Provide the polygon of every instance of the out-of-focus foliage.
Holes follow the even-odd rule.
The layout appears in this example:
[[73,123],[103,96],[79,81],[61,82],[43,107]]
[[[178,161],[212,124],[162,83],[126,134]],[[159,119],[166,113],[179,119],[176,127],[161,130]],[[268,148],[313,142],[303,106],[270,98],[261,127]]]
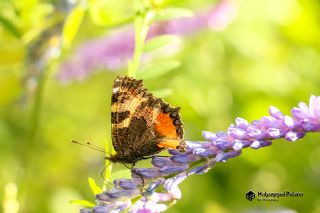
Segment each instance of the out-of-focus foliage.
[[[10,203],[14,206],[18,205],[22,212],[78,212],[79,206],[70,204],[69,200],[82,199],[94,201],[87,177],[91,177],[101,186],[100,172],[104,167],[104,154],[72,144],[70,140],[89,141],[101,147],[110,144],[110,99],[112,82],[116,75],[126,73],[125,69],[114,72],[104,69],[83,80],[64,84],[56,78],[59,65],[70,56],[77,47],[86,41],[107,35],[114,29],[133,23],[135,6],[131,0],[112,1],[94,0],[64,1],[14,0],[0,2],[0,166],[0,203]],[[274,105],[286,112],[300,100],[306,101],[311,94],[320,95],[320,3],[316,0],[260,0],[228,0],[237,9],[235,20],[228,26],[217,30],[205,29],[181,38],[180,52],[168,56],[172,63],[164,66],[177,66],[176,61],[180,61],[180,66],[169,73],[165,73],[166,69],[160,69],[163,75],[145,80],[146,87],[166,95],[173,91],[165,100],[175,106],[180,106],[186,132],[185,140],[201,140],[201,130],[217,131],[226,129],[237,115],[252,120],[265,115],[269,105]],[[315,134],[295,143],[278,141],[268,148],[259,150],[245,150],[241,156],[223,164],[219,164],[207,174],[190,178],[182,184],[183,197],[169,212],[246,212],[265,211],[267,207],[273,209],[291,209],[297,212],[320,212],[320,157],[319,135]],[[245,199],[245,193],[251,189],[255,191],[304,191],[305,197],[281,199],[278,203],[250,202]],[[196,12],[219,3],[207,0],[152,0],[154,8],[183,7]],[[155,58],[154,64],[162,64],[161,55]],[[121,171],[123,165],[114,165],[114,171]],[[140,162],[138,166],[148,166],[148,161]],[[176,53],[176,49],[165,49]],[[149,68],[147,64],[140,69]]]

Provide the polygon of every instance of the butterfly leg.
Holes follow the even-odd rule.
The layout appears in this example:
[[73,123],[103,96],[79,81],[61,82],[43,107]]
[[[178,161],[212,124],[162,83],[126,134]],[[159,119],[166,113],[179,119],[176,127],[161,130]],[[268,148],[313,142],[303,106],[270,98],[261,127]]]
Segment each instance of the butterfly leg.
[[138,160],[142,159],[140,160],[145,160],[155,157],[168,157],[170,156],[160,155],[153,155],[151,156],[143,157]]
[[111,162],[109,162],[103,169],[100,174],[101,177],[104,181],[112,186],[113,186],[113,182],[112,184],[109,180],[106,179],[104,175],[105,175],[105,172],[108,167],[109,167]]
[[142,193],[143,195],[143,191],[145,184],[145,182],[143,176],[135,171],[134,172],[133,166],[134,168],[135,164],[134,162],[131,166],[132,167],[128,167],[126,164],[122,164],[127,168],[130,169],[132,173],[137,174],[135,175],[139,176],[142,181],[141,195]]
[[131,166],[131,171],[138,175],[141,179],[142,181],[142,191],[143,191],[145,184],[145,183],[144,179],[142,175],[134,171],[133,168],[135,165],[135,164],[134,162]]

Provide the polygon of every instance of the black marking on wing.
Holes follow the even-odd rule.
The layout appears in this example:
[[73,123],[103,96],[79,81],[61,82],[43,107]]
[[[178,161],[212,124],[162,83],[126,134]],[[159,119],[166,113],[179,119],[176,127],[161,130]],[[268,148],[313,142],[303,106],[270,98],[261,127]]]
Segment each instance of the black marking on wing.
[[122,112],[111,112],[111,123],[114,124],[118,124],[122,122],[124,120],[129,117],[130,113],[130,111],[126,111]]

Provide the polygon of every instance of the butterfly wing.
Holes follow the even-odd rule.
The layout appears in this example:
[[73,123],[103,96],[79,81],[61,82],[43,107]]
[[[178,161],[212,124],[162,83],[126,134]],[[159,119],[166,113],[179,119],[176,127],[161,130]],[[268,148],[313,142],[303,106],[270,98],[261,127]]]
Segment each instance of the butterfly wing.
[[112,94],[111,120],[112,126],[112,141],[114,148],[117,153],[114,157],[114,161],[129,162],[134,162],[146,156],[152,155],[167,147],[176,148],[182,143],[183,133],[182,123],[179,114],[179,108],[172,108],[161,99],[155,97],[144,88],[141,80],[136,80],[132,78],[119,76],[115,80],[113,87]]

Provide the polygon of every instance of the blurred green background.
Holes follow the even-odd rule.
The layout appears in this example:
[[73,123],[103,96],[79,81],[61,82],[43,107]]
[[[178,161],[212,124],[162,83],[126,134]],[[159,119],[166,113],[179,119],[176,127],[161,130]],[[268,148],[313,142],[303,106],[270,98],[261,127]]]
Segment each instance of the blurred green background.
[[[113,71],[103,68],[79,81],[63,82],[57,78],[61,63],[74,54],[83,42],[104,36],[111,30],[130,24],[134,13],[133,1],[127,0],[116,1],[84,0],[77,2],[26,0],[0,0],[0,199],[3,212],[12,213],[19,207],[19,212],[78,212],[81,206],[69,204],[69,200],[78,199],[95,200],[87,182],[87,177],[93,177],[99,184],[103,183],[100,173],[104,166],[104,154],[72,144],[70,140],[89,141],[101,147],[110,144],[110,100],[112,83],[117,74],[126,74],[126,68]],[[145,86],[151,90],[172,89],[173,93],[163,98],[173,106],[180,106],[187,140],[203,140],[201,134],[203,130],[215,131],[226,130],[238,115],[251,121],[267,114],[269,105],[277,106],[286,114],[290,114],[290,109],[300,101],[308,102],[310,94],[320,95],[320,3],[316,0],[231,0],[227,1],[191,0],[153,0],[154,7],[183,7],[196,12],[223,3],[231,5],[234,12],[228,25],[219,29],[204,28],[182,38],[179,51],[168,57],[181,60],[181,67],[156,79],[145,80]],[[293,143],[277,140],[272,146],[257,150],[246,149],[241,156],[216,165],[208,174],[191,177],[181,184],[182,199],[167,212],[272,212],[286,209],[292,212],[320,212],[320,134],[310,134],[303,139]],[[250,189],[254,191],[304,191],[304,197],[281,199],[277,202],[249,202],[244,196]],[[228,20],[228,13],[224,16],[223,9],[220,16]],[[115,170],[122,169],[123,165],[115,165]],[[143,162],[138,166],[145,166],[148,162]]]

